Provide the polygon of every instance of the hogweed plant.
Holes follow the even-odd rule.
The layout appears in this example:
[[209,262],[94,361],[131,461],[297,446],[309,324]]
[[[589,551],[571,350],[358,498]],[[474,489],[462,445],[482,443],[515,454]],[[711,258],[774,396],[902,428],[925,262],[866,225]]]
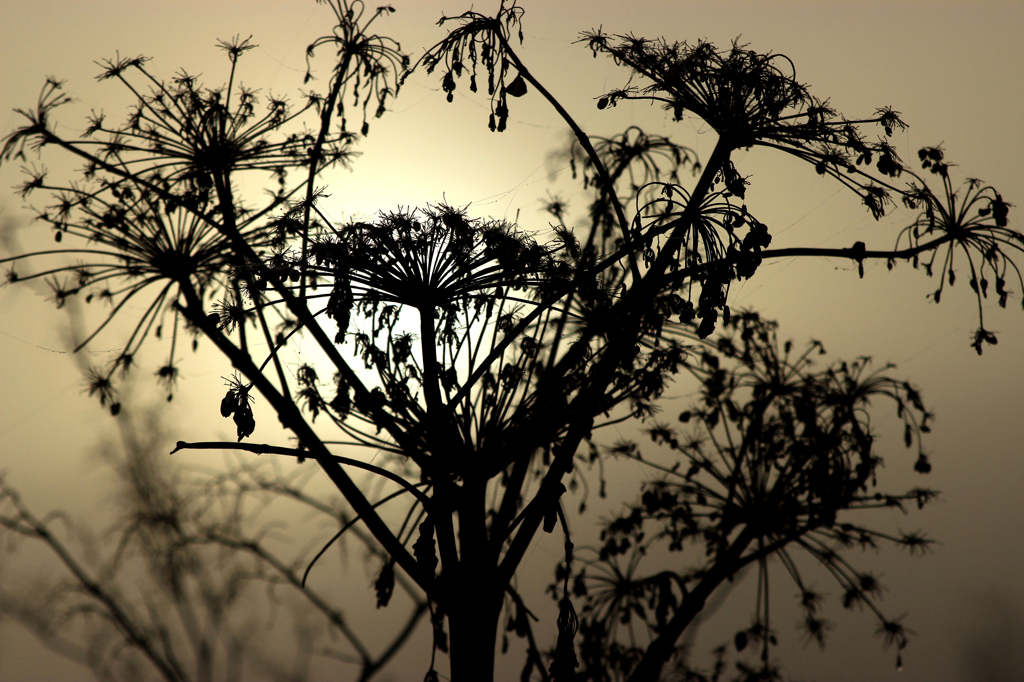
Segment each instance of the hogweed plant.
[[[767,593],[771,558],[799,587],[807,638],[822,643],[829,628],[792,555],[802,549],[839,583],[846,606],[867,605],[887,642],[904,648],[908,631],[880,609],[877,580],[844,558],[846,547],[893,543],[914,551],[928,546],[921,534],[891,535],[871,528],[866,510],[928,503],[933,491],[882,492],[875,477],[881,460],[867,413],[870,400],[893,402],[921,474],[931,469],[920,442],[931,421],[915,388],[862,360],[819,368],[810,364],[820,345],[799,355],[753,312],[730,309],[731,285],[755,277],[765,259],[799,256],[840,258],[853,261],[911,262],[952,285],[957,267],[968,270],[980,313],[974,348],[997,341],[980,316],[990,287],[1005,306],[1010,279],[1024,285],[1013,259],[1024,246],[1000,193],[973,180],[958,194],[940,147],[922,149],[920,172],[904,165],[890,139],[907,125],[891,107],[848,119],[799,83],[791,60],[737,43],[725,48],[587,31],[579,42],[627,70],[627,85],[596,96],[597,109],[653,102],[679,121],[696,121],[718,134],[709,157],[635,126],[609,137],[590,136],[530,70],[521,52],[523,7],[503,1],[494,17],[473,11],[440,20],[448,35],[413,64],[392,39],[369,32],[377,16],[358,2],[330,1],[337,27],[308,48],[335,50],[325,92],[306,92],[299,106],[239,86],[248,39],[220,43],[230,62],[226,86],[210,89],[182,72],[169,84],[150,77],[144,57],[107,61],[100,79],[120,81],[138,99],[125,124],[111,126],[94,114],[82,139],[62,137],[54,124],[55,111],[69,100],[58,82],[48,81],[26,124],[5,138],[3,161],[53,150],[85,162],[80,180],[54,183],[43,170],[30,170],[21,195],[47,191],[54,198],[38,215],[61,245],[7,258],[10,280],[45,279],[58,306],[73,296],[103,298],[113,307],[82,346],[108,331],[128,302],[148,301],[113,363],[90,372],[90,392],[118,412],[117,381],[131,374],[143,339],[170,337],[169,357],[155,375],[171,392],[178,376],[181,339],[209,339],[234,369],[220,411],[235,420],[238,442],[179,442],[176,449],[233,449],[316,461],[379,549],[378,606],[384,607],[400,574],[429,606],[434,645],[425,679],[438,679],[438,653],[448,653],[452,680],[492,680],[500,624],[525,641],[523,679],[658,680],[674,669],[685,679],[720,679],[726,652],[707,675],[692,668],[679,641],[713,592],[750,564],[759,566],[754,624],[732,642],[741,676],[764,680],[776,675]],[[559,223],[546,243],[525,227],[441,203],[416,209],[383,210],[374,220],[336,224],[327,217],[323,170],[350,162],[371,110],[380,117],[410,72],[433,73],[448,101],[462,84],[490,102],[487,126],[501,133],[517,97],[542,97],[561,118],[573,138],[564,154],[590,197],[588,223],[567,226],[565,201],[556,196],[544,207]],[[733,154],[754,146],[790,155],[856,195],[875,219],[902,209],[919,212],[889,245],[772,248],[772,231],[744,201],[749,183]],[[562,500],[567,490],[597,483],[585,472],[614,458],[634,460],[658,472],[604,529],[603,547],[575,550]],[[514,577],[540,530],[564,533],[565,555],[552,591],[558,603],[557,640],[550,649],[533,633],[529,595],[520,594]],[[672,427],[655,419],[670,384],[695,380],[702,400]],[[258,427],[249,404],[257,395],[271,406],[294,440],[287,445],[249,443]],[[603,443],[600,428],[625,423],[650,435],[658,455],[647,456],[635,442]],[[314,342],[327,363],[286,369],[295,337]],[[664,545],[675,568],[643,576],[641,557]],[[348,472],[369,471],[394,485],[373,500]],[[258,201],[239,190],[248,177],[266,180],[269,195]],[[360,134],[347,131],[346,105],[363,113]],[[22,263],[74,258],[22,276]],[[759,652],[751,664],[741,654],[751,642]],[[371,464],[358,453],[385,453]]]

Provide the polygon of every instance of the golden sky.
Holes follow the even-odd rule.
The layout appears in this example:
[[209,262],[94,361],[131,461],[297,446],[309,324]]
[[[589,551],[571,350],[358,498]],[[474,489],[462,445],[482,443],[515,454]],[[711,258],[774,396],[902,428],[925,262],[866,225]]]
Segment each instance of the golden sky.
[[[890,361],[919,386],[937,419],[927,445],[935,471],[923,482],[910,471],[913,461],[880,418],[886,469],[897,487],[921,484],[943,491],[941,503],[897,523],[904,530],[922,528],[941,542],[930,557],[910,559],[893,550],[862,558],[885,576],[889,612],[910,612],[906,624],[918,634],[906,652],[902,680],[1002,679],[999,665],[1024,672],[1024,585],[1018,577],[1024,564],[1024,418],[1024,315],[1017,291],[1005,311],[987,310],[988,327],[999,332],[999,344],[977,357],[969,345],[977,314],[966,282],[948,292],[939,306],[924,299],[938,284],[903,264],[889,274],[883,264],[867,265],[863,281],[846,261],[768,263],[733,292],[732,306],[750,306],[779,321],[781,337],[820,339],[833,357],[872,356],[878,364]],[[715,135],[697,122],[671,123],[660,110],[624,104],[598,112],[594,98],[626,82],[628,73],[574,43],[579,31],[602,26],[608,32],[725,44],[738,36],[754,49],[784,53],[794,62],[798,79],[851,118],[891,104],[911,126],[894,138],[901,157],[911,164],[920,146],[943,144],[957,177],[981,177],[1017,206],[1024,204],[1021,29],[1024,25],[1024,3],[935,1],[723,2],[670,1],[584,2],[525,0],[523,60],[590,134],[613,134],[632,124],[667,133],[701,153],[710,153]],[[114,83],[96,83],[97,59],[146,53],[156,74],[168,79],[181,67],[213,85],[227,72],[215,39],[252,34],[259,47],[241,60],[241,82],[264,91],[299,97],[306,45],[329,25],[329,12],[310,1],[193,0],[106,1],[2,0],[0,31],[0,125],[5,133],[21,123],[12,108],[32,106],[45,76],[63,78],[77,102],[56,115],[65,130],[79,130],[89,109],[104,109],[116,119],[128,101]],[[569,172],[552,158],[567,132],[535,93],[513,102],[508,133],[492,134],[486,128],[486,102],[460,87],[447,105],[436,78],[411,78],[384,118],[374,121],[352,172],[330,174],[331,213],[338,218],[443,200],[481,215],[515,218],[527,229],[547,230],[538,198],[560,191],[572,200]],[[86,499],[99,480],[82,454],[106,419],[93,400],[81,395],[81,380],[67,351],[66,319],[33,291],[0,289],[0,467],[38,510]],[[888,247],[910,216],[904,212],[876,223],[854,198],[793,161],[757,149],[734,157],[741,173],[752,176],[747,202],[781,246]],[[802,648],[789,622],[779,623],[784,667],[793,678],[827,680],[896,679],[892,655],[883,652],[868,614],[841,614],[835,587],[826,613],[842,623],[825,652]],[[228,368],[204,356],[189,366],[171,410],[184,439],[217,439],[225,426],[208,416]],[[414,58],[443,35],[435,20],[468,9],[470,2],[393,1],[398,12],[382,19],[377,29],[393,35]],[[73,671],[8,627],[0,630],[0,679],[40,679]],[[22,225],[29,215],[13,192],[0,193],[0,220]],[[0,188],[19,183],[17,162],[0,167]],[[734,617],[744,626],[749,605],[737,591]],[[582,222],[584,202],[579,198],[570,206]],[[489,13],[497,3],[476,1],[476,10]],[[47,242],[27,230],[26,244]],[[92,352],[108,350],[101,336]],[[1022,228],[1018,209],[1009,224]]]

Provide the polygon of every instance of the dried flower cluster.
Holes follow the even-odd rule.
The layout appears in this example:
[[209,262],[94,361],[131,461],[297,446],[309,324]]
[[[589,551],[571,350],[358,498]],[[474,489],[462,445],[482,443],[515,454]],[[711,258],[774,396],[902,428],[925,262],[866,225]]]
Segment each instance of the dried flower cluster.
[[[876,578],[846,562],[843,549],[891,542],[914,551],[928,547],[923,534],[886,535],[862,520],[869,509],[930,502],[932,490],[885,493],[877,479],[881,458],[867,415],[869,400],[893,401],[920,474],[932,468],[919,442],[931,422],[916,389],[861,360],[812,368],[813,345],[800,355],[777,340],[774,324],[729,306],[732,283],[754,277],[766,259],[794,256],[845,258],[863,269],[864,260],[913,261],[953,285],[956,265],[967,269],[980,307],[990,288],[1004,306],[1024,241],[1009,225],[1009,206],[997,191],[972,179],[962,197],[953,188],[941,148],[924,148],[919,161],[943,186],[936,191],[899,159],[889,139],[906,126],[889,107],[861,119],[845,118],[799,83],[791,60],[736,44],[726,49],[590,31],[580,41],[630,70],[630,84],[598,97],[597,109],[653,100],[681,119],[695,116],[719,135],[710,157],[634,126],[617,135],[591,138],[528,68],[510,39],[514,30],[522,44],[522,7],[503,2],[494,18],[472,11],[440,22],[453,29],[413,67],[436,72],[449,103],[461,77],[473,92],[486,72],[491,131],[508,127],[508,97],[538,96],[550,103],[574,137],[566,155],[591,199],[587,220],[571,228],[564,200],[554,196],[544,209],[557,220],[545,242],[534,231],[443,204],[381,212],[375,219],[335,225],[325,214],[324,169],[350,162],[358,136],[347,131],[345,102],[378,117],[412,71],[396,42],[368,31],[375,18],[394,10],[332,0],[335,30],[309,47],[335,50],[325,93],[305,93],[301,107],[242,88],[235,75],[250,40],[221,42],[231,64],[226,86],[208,89],[183,72],[169,85],[150,76],[143,58],[111,60],[100,77],[122,83],[138,99],[125,124],[111,126],[95,114],[83,139],[64,139],[53,122],[54,110],[68,102],[59,83],[49,80],[25,125],[5,138],[2,161],[50,150],[86,160],[80,181],[52,183],[44,170],[31,170],[21,193],[50,192],[53,202],[38,215],[61,244],[57,249],[8,257],[9,280],[45,279],[59,308],[72,296],[100,297],[112,307],[83,346],[118,319],[128,303],[147,301],[115,361],[90,373],[89,391],[116,414],[121,409],[113,379],[130,373],[145,338],[170,336],[170,354],[155,376],[171,391],[179,375],[179,335],[209,339],[236,371],[219,407],[237,426],[238,443],[179,443],[178,448],[232,448],[314,460],[340,492],[384,559],[375,584],[378,606],[388,606],[396,579],[406,580],[430,611],[434,650],[449,653],[453,679],[491,680],[499,622],[527,642],[523,678],[654,681],[671,661],[686,666],[680,638],[715,589],[750,564],[760,567],[754,623],[731,642],[740,675],[765,680],[775,674],[768,600],[768,560],[775,557],[800,588],[806,638],[821,643],[830,627],[791,556],[801,549],[826,569],[843,589],[845,607],[863,603],[877,617],[885,640],[903,649],[907,630],[880,610]],[[919,212],[890,249],[782,247],[745,198],[748,184],[732,153],[755,145],[794,156],[858,195],[875,219],[903,206]],[[619,457],[658,472],[605,526],[603,547],[574,554],[562,500],[594,482],[585,470]],[[567,551],[551,591],[559,605],[557,644],[548,653],[534,639],[527,603],[513,579],[539,531],[556,532],[559,520]],[[250,403],[259,394],[294,437],[293,447],[244,443],[257,429]],[[700,388],[700,403],[680,415],[681,431],[656,420],[670,385],[693,379]],[[650,457],[633,440],[604,445],[601,430],[621,423],[643,427],[658,454]],[[400,486],[375,498],[349,476],[354,467]],[[642,556],[662,544],[677,568],[642,576]],[[271,197],[257,204],[240,193],[242,173],[267,180]],[[323,357],[322,363],[292,362],[289,344],[300,333]],[[57,264],[23,276],[13,266],[52,258]],[[357,446],[383,458],[370,463],[338,453]],[[981,323],[972,345],[979,351],[996,337]],[[756,664],[741,657],[752,642],[760,652]],[[405,501],[404,514],[382,512]],[[439,679],[432,659],[426,679]]]

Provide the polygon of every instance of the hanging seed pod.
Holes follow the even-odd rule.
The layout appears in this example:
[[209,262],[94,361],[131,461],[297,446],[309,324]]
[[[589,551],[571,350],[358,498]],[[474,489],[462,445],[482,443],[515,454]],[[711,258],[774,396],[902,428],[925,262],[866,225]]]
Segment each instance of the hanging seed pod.
[[506,631],[514,632],[519,637],[524,638],[529,634],[530,629],[525,608],[521,606],[517,606],[514,617],[511,613],[508,617],[506,625]]
[[527,86],[525,81],[521,74],[518,74],[514,80],[506,87],[506,93],[511,96],[518,98],[521,97],[527,93]]
[[448,636],[444,629],[444,613],[443,609],[440,605],[436,604],[432,615],[433,637],[436,648],[445,653],[449,653]]
[[238,441],[240,442],[242,438],[250,436],[253,432],[255,428],[255,420],[251,409],[247,402],[237,408],[234,414],[234,419],[237,429]]
[[930,473],[932,467],[928,460],[926,455],[921,454],[918,459],[914,466],[914,470],[920,473],[925,474]]
[[419,535],[413,547],[415,556],[419,564],[432,576],[438,563],[436,553],[436,548],[434,538],[434,530],[432,522],[429,519],[420,524],[419,531]]
[[383,565],[377,579],[374,584],[377,596],[377,608],[386,607],[390,600],[394,587],[395,582],[394,569],[394,561],[389,561]]
[[576,678],[575,670],[579,665],[574,647],[573,639],[578,629],[578,619],[570,599],[563,597],[560,604],[559,616],[557,620],[558,634],[554,656],[548,672],[555,682],[567,682]]
[[237,402],[235,399],[233,390],[228,390],[221,402],[220,410],[223,418],[229,417],[235,411]]

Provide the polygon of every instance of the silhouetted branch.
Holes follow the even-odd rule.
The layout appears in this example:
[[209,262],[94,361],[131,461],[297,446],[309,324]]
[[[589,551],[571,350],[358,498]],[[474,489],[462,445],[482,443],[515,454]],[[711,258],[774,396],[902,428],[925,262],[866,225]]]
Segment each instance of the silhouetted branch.
[[[198,442],[190,443],[179,440],[170,454],[186,449],[242,450],[262,454],[274,454],[294,457],[301,460],[308,457],[318,459],[308,451],[254,443],[218,442]],[[403,478],[386,469],[372,465],[362,461],[335,455],[325,455],[325,459],[369,471],[397,483],[413,495],[426,507],[430,507],[431,501],[417,487],[410,484]]]

